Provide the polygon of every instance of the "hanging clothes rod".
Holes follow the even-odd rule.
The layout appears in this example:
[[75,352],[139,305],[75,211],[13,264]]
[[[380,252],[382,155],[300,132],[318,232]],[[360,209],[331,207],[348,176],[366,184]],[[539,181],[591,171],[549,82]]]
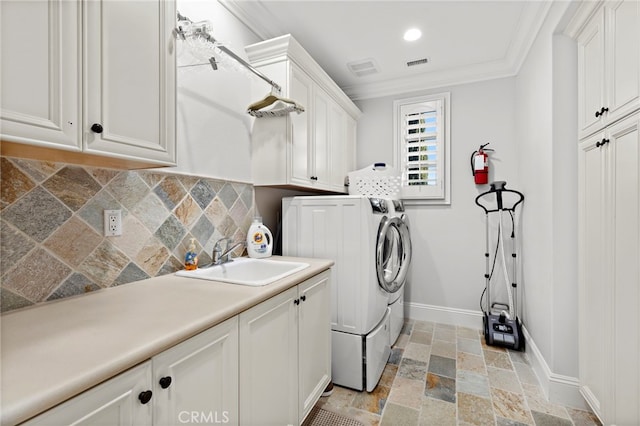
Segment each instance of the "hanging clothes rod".
[[[208,32],[202,28],[197,28],[193,31],[186,33],[184,29],[179,25],[174,31],[175,36],[184,40],[188,37],[199,37],[205,40],[235,60],[254,74],[269,84],[280,94],[282,87],[270,79],[224,45],[222,45]],[[190,23],[194,23],[190,19],[182,15],[178,11],[177,16],[178,21],[185,21]],[[213,68],[214,70],[218,68],[214,57],[209,59],[209,63]]]

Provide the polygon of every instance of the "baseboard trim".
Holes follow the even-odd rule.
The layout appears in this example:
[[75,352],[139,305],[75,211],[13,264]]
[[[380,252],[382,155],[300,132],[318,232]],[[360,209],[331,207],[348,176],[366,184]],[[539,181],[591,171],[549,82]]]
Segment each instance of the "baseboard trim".
[[466,327],[474,329],[481,330],[483,326],[482,317],[482,312],[462,309],[444,307],[440,306],[404,302],[405,314],[405,318],[423,321],[429,321]]
[[578,409],[591,411],[580,391],[580,383],[578,378],[554,373],[551,370],[527,329],[523,325],[523,332],[526,344],[525,351],[546,397],[549,401]]
[[[546,397],[549,401],[582,410],[591,410],[580,392],[580,384],[578,378],[553,373],[525,327],[522,328],[525,339],[525,351]],[[405,318],[423,321],[429,321],[466,327],[481,330],[483,326],[482,312],[470,310],[415,303],[404,302]]]

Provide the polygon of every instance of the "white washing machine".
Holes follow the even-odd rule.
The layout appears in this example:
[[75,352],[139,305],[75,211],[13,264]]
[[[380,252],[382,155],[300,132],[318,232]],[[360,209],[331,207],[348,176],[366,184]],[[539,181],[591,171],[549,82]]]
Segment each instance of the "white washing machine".
[[408,229],[395,211],[393,200],[355,195],[343,196],[308,196],[283,199],[282,241],[283,255],[324,258],[336,261],[332,271],[331,305],[332,309],[332,379],[335,384],[359,390],[372,391],[378,383],[390,354],[391,338],[391,313],[398,314],[389,304],[399,300],[409,264],[410,248],[407,253]]
[[386,236],[385,250],[390,254],[383,254],[383,264],[389,265],[385,267],[385,274],[389,277],[395,277],[388,289],[389,295],[388,305],[390,324],[390,345],[392,346],[398,339],[404,323],[404,290],[407,280],[407,271],[411,261],[412,252],[412,248],[408,217],[406,216],[403,203],[399,200],[391,200],[393,211],[390,215],[394,220],[395,226],[390,228],[385,234]]

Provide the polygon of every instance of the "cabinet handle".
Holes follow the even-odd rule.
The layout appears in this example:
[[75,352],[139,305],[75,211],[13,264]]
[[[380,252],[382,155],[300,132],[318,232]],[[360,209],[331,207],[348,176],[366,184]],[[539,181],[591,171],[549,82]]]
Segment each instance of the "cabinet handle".
[[164,377],[160,378],[159,383],[162,389],[166,389],[167,388],[171,385],[172,381],[172,378],[169,376]]
[[306,299],[306,295],[304,295],[300,297],[301,301],[305,301]]
[[596,111],[595,114],[595,116],[596,118],[602,116],[604,113],[609,111],[609,109],[604,107],[602,107],[600,111]]
[[318,179],[318,177],[316,176],[311,176],[310,179],[311,180],[317,181]]
[[300,301],[299,299],[294,299],[294,303],[295,305],[299,305]]
[[103,127],[102,125],[98,123],[94,123],[91,127],[91,130],[95,133],[99,134],[103,132]]
[[603,137],[602,141],[599,141],[595,143],[596,147],[601,147],[610,142],[610,140],[608,139],[604,139]]
[[151,400],[152,396],[152,392],[151,390],[147,390],[140,393],[138,396],[139,399],[142,404],[146,404]]

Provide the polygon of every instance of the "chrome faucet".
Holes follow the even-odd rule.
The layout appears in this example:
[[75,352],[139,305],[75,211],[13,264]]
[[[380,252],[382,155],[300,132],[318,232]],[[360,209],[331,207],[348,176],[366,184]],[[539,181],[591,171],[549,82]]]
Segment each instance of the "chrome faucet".
[[[212,265],[220,265],[229,262],[233,261],[231,257],[231,253],[237,248],[246,244],[244,241],[237,242],[230,247],[229,248],[229,244],[233,241],[229,238],[224,238],[217,240],[215,244],[212,255]],[[225,251],[222,250],[222,243],[226,244],[225,245]]]

